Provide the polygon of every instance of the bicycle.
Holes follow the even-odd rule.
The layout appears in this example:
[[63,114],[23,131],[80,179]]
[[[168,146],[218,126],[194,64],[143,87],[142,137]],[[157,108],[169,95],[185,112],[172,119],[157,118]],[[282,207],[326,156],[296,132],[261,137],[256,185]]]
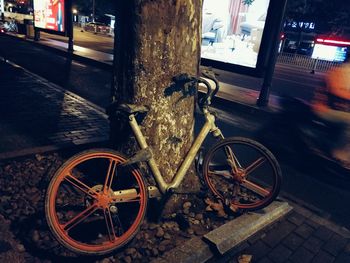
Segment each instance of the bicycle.
[[[72,251],[87,255],[104,255],[124,246],[136,235],[143,220],[146,212],[148,199],[173,194],[181,183],[209,132],[219,141],[211,147],[205,157],[202,166],[204,180],[213,194],[227,205],[235,208],[249,211],[263,208],[270,204],[278,195],[281,183],[281,170],[277,161],[270,151],[259,143],[250,139],[238,137],[225,138],[215,123],[215,117],[209,108],[212,99],[219,90],[219,84],[214,75],[205,72],[203,76],[215,82],[213,89],[207,79],[191,77],[187,75],[180,75],[176,79],[203,85],[207,88],[207,93],[200,101],[200,107],[206,121],[173,179],[171,183],[166,183],[153,157],[152,151],[147,144],[136,119],[137,115],[147,113],[148,109],[144,106],[125,104],[115,106],[115,110],[127,116],[132,131],[141,150],[132,157],[128,159],[122,154],[111,149],[92,149],[81,152],[68,159],[55,173],[48,186],[45,202],[45,213],[49,227],[57,240],[65,247]],[[157,185],[147,185],[144,178],[136,165],[140,162],[147,162]]]

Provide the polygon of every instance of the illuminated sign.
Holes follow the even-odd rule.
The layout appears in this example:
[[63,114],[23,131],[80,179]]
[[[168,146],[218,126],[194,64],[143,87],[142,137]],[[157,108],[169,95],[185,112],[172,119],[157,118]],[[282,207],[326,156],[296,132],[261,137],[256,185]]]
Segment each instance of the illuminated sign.
[[347,53],[347,47],[342,47],[330,45],[317,44],[316,43],[313,51],[312,58],[337,62],[342,62],[346,59]]
[[314,22],[306,21],[286,21],[284,24],[285,31],[286,30],[303,31],[307,32],[314,31],[315,29],[315,24]]
[[241,0],[204,0],[203,7],[202,32],[202,36],[201,57],[208,60],[251,68],[256,68],[266,20],[270,0],[258,0],[252,1],[248,4]]
[[34,0],[33,4],[34,6],[34,26],[38,28],[52,30],[52,31],[63,32],[65,31],[65,17],[64,12],[65,4],[64,0]]

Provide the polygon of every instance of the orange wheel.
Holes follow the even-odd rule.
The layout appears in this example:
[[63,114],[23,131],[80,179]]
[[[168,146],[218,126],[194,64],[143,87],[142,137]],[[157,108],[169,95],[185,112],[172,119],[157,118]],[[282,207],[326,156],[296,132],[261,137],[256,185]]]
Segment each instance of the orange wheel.
[[265,147],[257,142],[250,139],[238,137],[224,139],[215,144],[208,152],[203,162],[203,172],[204,178],[211,191],[226,204],[232,206],[232,208],[246,210],[255,210],[264,208],[268,205],[276,198],[279,193],[282,179],[281,170],[277,161],[270,151]]
[[79,153],[67,160],[58,170],[50,182],[46,195],[45,206],[46,216],[50,229],[59,242],[68,249],[81,254],[94,255],[100,255],[107,254],[121,247],[131,240],[137,232],[146,212],[148,197],[147,188],[142,176],[138,170],[131,166],[121,166],[126,159],[117,152],[107,149],[94,149]]

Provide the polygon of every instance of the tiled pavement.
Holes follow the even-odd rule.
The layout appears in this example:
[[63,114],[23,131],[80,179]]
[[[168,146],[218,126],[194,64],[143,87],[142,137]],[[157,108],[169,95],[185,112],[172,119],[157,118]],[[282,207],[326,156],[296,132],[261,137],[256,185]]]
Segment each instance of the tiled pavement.
[[50,83],[45,80],[22,69],[6,63],[0,62],[0,89],[2,96],[0,96],[0,159],[12,157],[37,151],[40,149],[55,149],[63,146],[76,145],[93,142],[104,141],[108,139],[108,122],[107,117],[104,113],[104,110],[76,95]]
[[308,209],[292,203],[293,211],[282,219],[258,233],[247,241],[235,248],[229,254],[222,258],[216,258],[211,262],[234,262],[241,255],[252,255],[252,262],[263,263],[278,263],[282,262],[291,263],[350,263],[350,232],[347,230],[328,221],[312,212]]

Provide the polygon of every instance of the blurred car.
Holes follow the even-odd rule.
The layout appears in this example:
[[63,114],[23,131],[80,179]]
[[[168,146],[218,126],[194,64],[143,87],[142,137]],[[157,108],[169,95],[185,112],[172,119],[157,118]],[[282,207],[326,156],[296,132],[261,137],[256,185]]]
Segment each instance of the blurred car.
[[110,33],[110,27],[108,26],[103,23],[97,22],[89,22],[91,23],[87,23],[84,27],[84,30],[89,32],[100,33],[106,34]]
[[0,21],[0,33],[5,33],[7,31],[5,25],[6,24],[2,21]]

